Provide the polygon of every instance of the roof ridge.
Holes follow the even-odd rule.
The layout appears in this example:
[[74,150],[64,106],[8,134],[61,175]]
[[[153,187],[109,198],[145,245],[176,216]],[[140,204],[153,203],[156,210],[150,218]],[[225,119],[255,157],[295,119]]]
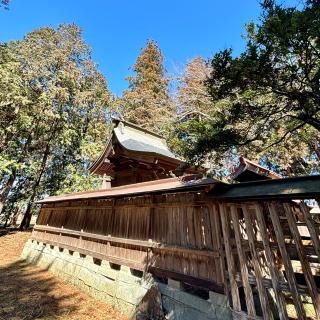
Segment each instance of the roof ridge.
[[156,133],[150,130],[143,128],[142,127],[138,125],[120,118],[114,117],[112,117],[112,122],[116,124],[116,128],[120,122],[125,124],[126,125],[134,128],[149,134],[157,137],[165,141],[164,137],[159,134]]

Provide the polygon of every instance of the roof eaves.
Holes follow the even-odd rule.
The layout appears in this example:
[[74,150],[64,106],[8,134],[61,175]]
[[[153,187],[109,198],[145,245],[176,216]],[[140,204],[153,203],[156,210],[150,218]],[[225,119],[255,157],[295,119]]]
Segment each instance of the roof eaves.
[[172,191],[179,191],[187,189],[194,188],[212,186],[218,184],[224,184],[224,183],[214,179],[204,178],[206,179],[198,179],[199,175],[192,175],[181,178],[171,178],[151,181],[133,184],[104,190],[100,190],[76,193],[68,194],[66,195],[49,197],[45,199],[34,202],[39,204],[63,201],[67,201],[84,199],[101,198],[112,198],[112,197],[129,195],[151,193],[157,192]]

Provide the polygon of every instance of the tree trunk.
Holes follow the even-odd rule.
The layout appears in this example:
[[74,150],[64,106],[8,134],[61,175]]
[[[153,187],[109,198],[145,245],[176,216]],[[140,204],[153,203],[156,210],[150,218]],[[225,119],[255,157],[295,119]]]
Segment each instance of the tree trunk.
[[32,206],[32,204],[34,200],[35,195],[35,191],[33,191],[33,193],[28,203],[27,208],[25,212],[21,223],[19,229],[21,231],[26,230],[29,228],[32,216],[32,210],[31,212]]
[[[11,189],[13,185],[16,178],[17,173],[16,169],[14,169],[11,174],[0,196],[0,214],[1,214],[4,204]],[[22,163],[22,162],[27,154],[28,148],[32,140],[32,132],[31,132],[28,137],[27,140],[24,145],[20,156],[17,162],[18,163]]]
[[45,149],[45,150],[40,168],[38,172],[38,176],[33,186],[32,187],[32,193],[28,203],[27,208],[24,214],[24,216],[20,225],[19,230],[25,230],[29,228],[32,215],[32,207],[35,196],[36,197],[37,193],[37,189],[39,185],[44,172],[45,172],[46,165],[50,150],[50,144],[48,143]]
[[10,225],[11,225],[16,228],[17,226],[17,222],[19,215],[20,217],[21,212],[24,202],[25,201],[20,201],[16,208],[15,212],[14,213],[11,218]]
[[14,170],[10,176],[6,184],[0,197],[0,215],[2,211],[3,210],[4,204],[11,189],[13,185],[16,178],[16,171]]

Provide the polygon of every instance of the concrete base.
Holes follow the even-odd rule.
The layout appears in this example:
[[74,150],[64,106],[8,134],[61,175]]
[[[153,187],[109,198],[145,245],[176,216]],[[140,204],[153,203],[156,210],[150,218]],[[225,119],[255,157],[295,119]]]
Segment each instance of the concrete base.
[[51,272],[87,292],[95,298],[106,302],[112,305],[121,312],[129,316],[134,316],[141,301],[151,287],[155,286],[159,289],[161,294],[163,307],[166,314],[166,318],[171,320],[220,319],[232,319],[231,311],[227,306],[225,296],[214,293],[210,293],[210,299],[206,300],[182,291],[178,282],[174,282],[169,279],[169,285],[158,283],[154,280],[151,274],[146,273],[141,277],[137,276],[131,269],[125,266],[120,266],[116,267],[108,262],[103,260],[97,260],[89,256],[82,255],[78,253],[47,244],[39,243],[36,241],[28,240],[21,255],[22,259],[40,266],[47,269]]

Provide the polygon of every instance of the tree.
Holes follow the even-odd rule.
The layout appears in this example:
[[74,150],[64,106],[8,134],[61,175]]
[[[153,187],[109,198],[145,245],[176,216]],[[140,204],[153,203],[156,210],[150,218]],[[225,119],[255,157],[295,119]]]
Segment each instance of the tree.
[[265,1],[262,6],[261,24],[250,23],[247,27],[247,48],[239,57],[234,57],[231,49],[218,52],[211,60],[211,73],[206,85],[212,101],[211,119],[192,124],[192,134],[186,133],[185,141],[188,149],[188,156],[199,161],[214,149],[220,155],[231,150],[259,159],[266,164],[278,164],[274,169],[282,171],[286,174],[305,174],[319,169],[320,113],[320,38],[320,7],[318,1],[307,1],[303,8],[285,7],[278,4],[274,1]]
[[1,0],[0,3],[0,7],[8,8],[8,6],[10,2],[10,0]]
[[[0,93],[3,107],[0,112],[2,121],[0,126],[1,136],[0,146],[4,169],[1,174],[0,191],[1,202],[5,204],[5,210],[15,210],[11,198],[17,204],[23,200],[25,211],[21,227],[23,229],[29,226],[34,201],[44,195],[57,193],[60,188],[70,187],[75,180],[80,179],[89,181],[85,186],[95,187],[95,179],[83,174],[90,161],[100,150],[108,132],[107,118],[110,95],[105,79],[97,70],[91,58],[89,49],[81,37],[81,31],[76,25],[61,25],[57,30],[50,28],[41,28],[30,33],[22,40],[8,43],[2,47],[2,54],[0,88],[7,88]],[[78,182],[76,188],[81,192],[81,186]],[[24,187],[19,189],[19,185]]]
[[147,129],[155,131],[161,131],[166,122],[175,112],[175,108],[169,93],[169,81],[166,76],[163,61],[163,56],[156,42],[152,41],[148,41],[146,47],[142,51],[132,69],[136,74],[126,78],[129,82],[129,89],[124,92],[121,102],[123,105],[123,114],[125,119],[131,122],[139,125]]
[[180,114],[183,114],[193,112],[198,112],[207,113],[211,105],[211,99],[208,93],[205,83],[209,77],[211,71],[205,60],[201,57],[197,57],[192,60],[188,62],[182,75],[183,76],[178,77],[177,95],[176,95],[179,108]]

